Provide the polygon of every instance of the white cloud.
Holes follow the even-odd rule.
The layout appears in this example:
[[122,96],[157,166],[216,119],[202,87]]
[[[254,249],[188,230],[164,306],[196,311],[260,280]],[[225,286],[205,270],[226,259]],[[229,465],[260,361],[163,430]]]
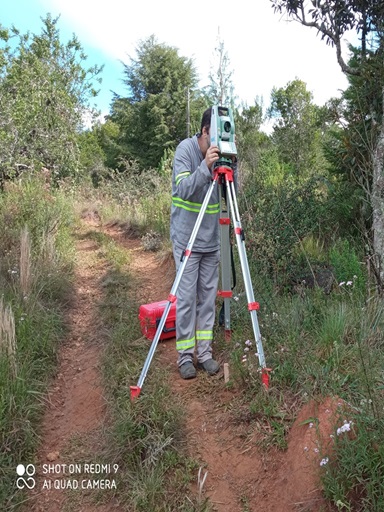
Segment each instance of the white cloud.
[[268,104],[272,87],[282,87],[296,77],[306,82],[309,90],[313,92],[316,103],[322,104],[331,97],[337,95],[339,89],[345,89],[347,82],[336,61],[335,49],[328,46],[316,35],[316,31],[302,26],[297,23],[283,21],[274,13],[269,0],[256,0],[252,3],[247,0],[208,2],[198,5],[192,2],[186,3],[175,0],[152,1],[112,0],[100,3],[88,0],[40,0],[42,6],[54,15],[61,14],[61,21],[69,25],[82,42],[99,48],[109,57],[127,62],[128,55],[134,57],[138,41],[154,33],[160,42],[179,48],[180,54],[193,59],[201,79],[201,85],[206,84],[219,29],[234,73],[235,92],[239,98],[251,104],[256,96],[264,96],[264,102]]

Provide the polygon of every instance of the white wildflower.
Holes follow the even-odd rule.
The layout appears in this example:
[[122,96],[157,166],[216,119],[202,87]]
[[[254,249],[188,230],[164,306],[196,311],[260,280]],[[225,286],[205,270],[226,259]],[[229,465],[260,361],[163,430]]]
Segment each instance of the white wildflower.
[[323,458],[320,462],[320,466],[324,466],[329,462],[329,458],[327,457]]
[[346,284],[346,286],[352,286],[353,282],[351,281],[347,281]]
[[337,432],[336,432],[338,436],[343,433],[346,432],[350,431],[351,429],[352,422],[348,422],[345,420],[343,425],[337,429]]
[[319,453],[319,449],[318,448],[314,448],[314,451],[315,453]]
[[314,425],[313,422],[310,422],[309,424],[309,428],[313,428]]
[[343,281],[339,283],[339,287],[343,286],[345,283],[345,281]]

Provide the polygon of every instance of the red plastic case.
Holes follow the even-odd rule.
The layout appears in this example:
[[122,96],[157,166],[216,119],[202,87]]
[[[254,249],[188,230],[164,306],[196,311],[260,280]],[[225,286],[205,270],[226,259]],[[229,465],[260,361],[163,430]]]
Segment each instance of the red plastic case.
[[[169,301],[160,301],[154,303],[142,305],[140,306],[138,315],[140,322],[142,334],[149,340],[153,340],[155,336],[157,328],[165,308]],[[159,339],[161,340],[173,338],[176,336],[176,302],[172,302],[164,327]]]

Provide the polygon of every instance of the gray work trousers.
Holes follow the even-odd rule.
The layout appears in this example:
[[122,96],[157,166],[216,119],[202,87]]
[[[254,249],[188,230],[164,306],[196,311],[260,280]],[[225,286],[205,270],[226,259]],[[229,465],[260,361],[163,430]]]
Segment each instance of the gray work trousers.
[[[176,347],[179,355],[177,363],[179,367],[187,361],[193,361],[195,350],[198,362],[202,363],[212,357],[212,350],[213,330],[215,319],[215,305],[219,275],[220,250],[205,253],[197,252],[192,252],[188,260],[176,293],[177,300],[176,305]],[[173,251],[177,271],[180,266],[182,254],[184,250],[174,246]]]

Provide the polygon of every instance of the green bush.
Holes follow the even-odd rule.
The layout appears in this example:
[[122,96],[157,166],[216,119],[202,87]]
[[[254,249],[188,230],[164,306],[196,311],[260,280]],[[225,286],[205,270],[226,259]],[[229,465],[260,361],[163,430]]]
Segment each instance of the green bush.
[[334,274],[340,286],[357,290],[362,293],[364,293],[366,286],[366,278],[365,269],[354,248],[350,242],[344,239],[345,240],[338,240],[334,246],[330,249],[329,258]]

